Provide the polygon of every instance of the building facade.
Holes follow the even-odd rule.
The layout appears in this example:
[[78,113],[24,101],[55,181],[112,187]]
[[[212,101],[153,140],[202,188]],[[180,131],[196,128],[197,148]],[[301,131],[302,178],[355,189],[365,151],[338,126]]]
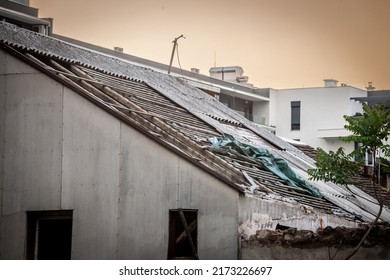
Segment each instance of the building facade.
[[53,20],[51,19],[44,19],[38,18],[38,9],[31,7],[28,0],[20,0],[14,1],[4,0],[0,0],[0,20],[8,22],[14,24],[23,28],[35,31],[43,34],[50,35],[52,34]]
[[308,88],[286,89],[278,90],[272,94],[270,102],[276,104],[272,111],[272,119],[276,128],[276,135],[303,142],[313,147],[320,147],[327,151],[331,150],[336,151],[339,147],[343,147],[348,153],[354,150],[354,143],[345,143],[338,138],[350,134],[344,127],[345,123],[344,115],[350,116],[362,112],[362,104],[353,98],[366,97],[368,92],[351,86],[337,86],[336,81],[329,85],[329,80],[325,80],[325,87]]

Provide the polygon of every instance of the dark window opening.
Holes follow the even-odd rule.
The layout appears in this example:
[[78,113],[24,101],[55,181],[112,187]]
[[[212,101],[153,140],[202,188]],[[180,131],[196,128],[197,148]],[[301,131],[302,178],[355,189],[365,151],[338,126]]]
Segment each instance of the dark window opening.
[[367,165],[372,166],[373,164],[373,153],[371,151],[367,151],[366,160],[367,158]]
[[300,130],[300,112],[301,102],[299,101],[292,101],[291,104],[291,130]]
[[197,210],[179,209],[175,210],[169,210],[169,236],[168,255],[168,259],[198,259],[197,248]]
[[253,105],[253,101],[247,100],[232,96],[228,95],[229,94],[220,93],[219,97],[219,101],[227,106],[232,109],[236,111],[243,116],[248,119],[252,121],[253,121],[253,109],[252,111]]
[[362,145],[360,143],[356,142],[354,142],[354,148],[355,154],[354,158],[355,162],[362,162],[363,160],[361,154],[358,153]]
[[27,211],[27,248],[26,257],[27,259],[50,260],[67,260],[71,259],[72,224],[72,210],[64,210],[60,211]]

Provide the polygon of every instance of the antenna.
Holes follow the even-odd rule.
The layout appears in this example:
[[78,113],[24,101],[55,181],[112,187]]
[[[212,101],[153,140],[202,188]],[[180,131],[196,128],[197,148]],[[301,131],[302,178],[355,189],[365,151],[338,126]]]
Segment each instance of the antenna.
[[214,67],[216,67],[216,50],[214,50]]
[[170,72],[174,56],[175,50],[177,46],[177,43],[178,39],[182,38],[186,39],[185,38],[183,34],[178,37],[174,39],[172,43],[174,44],[173,47],[171,56],[170,61],[169,67],[168,70],[168,74],[170,74]]

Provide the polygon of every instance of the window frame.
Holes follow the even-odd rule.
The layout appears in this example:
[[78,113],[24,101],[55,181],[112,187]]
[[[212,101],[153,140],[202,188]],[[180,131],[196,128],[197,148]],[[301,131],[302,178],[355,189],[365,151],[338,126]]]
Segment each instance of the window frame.
[[297,131],[301,129],[301,101],[291,101],[291,130],[293,131]]
[[[198,247],[197,249],[198,241],[198,209],[185,209],[179,208],[177,209],[170,209],[169,211],[168,254],[168,259],[198,259]],[[184,255],[182,252],[183,250],[186,251]],[[181,243],[178,245],[177,243]]]

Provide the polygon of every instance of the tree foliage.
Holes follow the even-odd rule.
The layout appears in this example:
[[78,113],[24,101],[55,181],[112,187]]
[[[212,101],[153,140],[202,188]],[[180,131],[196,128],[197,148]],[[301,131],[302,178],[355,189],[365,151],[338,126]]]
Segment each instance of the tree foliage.
[[340,148],[335,152],[326,152],[318,148],[317,163],[317,168],[309,170],[310,179],[329,181],[337,184],[346,185],[354,183],[352,179],[359,165],[351,161],[356,155],[364,159],[366,152],[371,152],[373,156],[373,164],[374,170],[372,178],[372,183],[375,195],[379,205],[379,210],[374,221],[369,228],[359,243],[352,252],[347,255],[345,259],[350,259],[356,253],[380,218],[383,208],[383,202],[377,191],[376,178],[378,167],[376,163],[376,152],[380,151],[383,156],[390,157],[390,147],[387,142],[390,134],[390,114],[389,109],[385,109],[382,105],[371,106],[363,105],[363,113],[355,116],[343,116],[347,123],[344,128],[352,133],[350,136],[340,138],[346,142],[352,142],[359,143],[359,148],[350,154],[345,154],[344,150]]
[[361,145],[357,152],[361,156],[370,150],[373,154],[379,149],[386,156],[390,156],[390,146],[385,142],[388,141],[390,129],[390,118],[389,109],[385,109],[383,105],[379,105],[373,106],[363,105],[363,114],[352,116],[344,116],[344,118],[348,124],[344,126],[346,130],[350,131],[352,135],[340,138],[345,142],[356,142]]
[[387,159],[383,158],[379,159],[381,160],[381,164],[380,169],[381,167],[381,173],[385,173],[390,174],[390,161]]
[[354,182],[352,178],[358,170],[361,164],[352,161],[353,157],[351,155],[345,154],[344,149],[340,147],[336,152],[331,151],[328,153],[321,149],[322,148],[317,148],[317,169],[309,169],[308,172],[311,180],[322,180],[324,181],[342,185],[353,184]]
[[[317,168],[308,170],[311,180],[323,180],[343,185],[350,184],[354,184],[350,177],[355,174],[359,167],[359,163],[353,162],[353,158],[357,155],[361,158],[365,157],[366,152],[371,152],[374,156],[374,169],[376,168],[375,159],[375,155],[377,151],[381,151],[384,156],[390,156],[390,146],[385,142],[388,140],[390,132],[390,114],[389,109],[385,109],[382,105],[371,106],[363,105],[363,113],[353,116],[343,116],[347,123],[344,128],[351,132],[351,136],[341,137],[341,140],[345,142],[354,142],[359,143],[359,148],[352,153],[346,154],[341,147],[335,152],[331,151],[328,153],[319,148],[317,149],[318,153],[316,158],[317,162]],[[375,178],[376,172],[373,173]]]

